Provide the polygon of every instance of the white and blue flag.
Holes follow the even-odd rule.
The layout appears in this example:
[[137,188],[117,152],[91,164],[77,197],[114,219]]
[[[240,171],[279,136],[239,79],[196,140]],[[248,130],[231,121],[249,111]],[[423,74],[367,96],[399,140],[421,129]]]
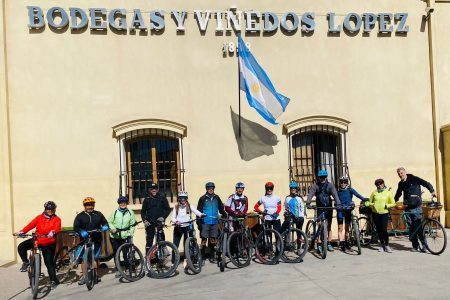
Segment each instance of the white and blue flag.
[[251,107],[255,108],[260,115],[269,122],[276,125],[276,120],[285,110],[290,100],[290,99],[278,93],[277,92],[267,75],[250,52],[240,36],[239,35],[238,40],[239,61],[240,67],[240,74],[241,78],[240,83],[240,88],[245,91],[248,102]]

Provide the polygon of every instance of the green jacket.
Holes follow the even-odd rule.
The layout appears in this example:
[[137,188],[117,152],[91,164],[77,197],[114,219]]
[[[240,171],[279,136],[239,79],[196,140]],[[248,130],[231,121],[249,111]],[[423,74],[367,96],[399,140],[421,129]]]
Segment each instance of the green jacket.
[[384,189],[384,190],[380,192],[376,190],[371,195],[369,199],[369,205],[374,213],[380,214],[384,214],[389,212],[389,210],[388,209],[395,206],[395,201],[393,195],[388,189]]
[[108,220],[108,222],[110,229],[110,237],[116,239],[125,239],[129,236],[133,236],[135,230],[135,226],[129,228],[129,230],[116,232],[117,233],[112,233],[112,229],[124,229],[136,223],[135,215],[133,211],[128,209],[123,213],[118,209],[111,214]]

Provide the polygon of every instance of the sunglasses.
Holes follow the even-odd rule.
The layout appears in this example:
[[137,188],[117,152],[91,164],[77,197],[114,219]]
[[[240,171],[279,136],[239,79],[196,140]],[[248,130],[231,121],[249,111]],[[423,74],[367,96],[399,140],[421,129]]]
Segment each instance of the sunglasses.
[[268,190],[272,191],[274,189],[272,188],[266,188],[266,190]]

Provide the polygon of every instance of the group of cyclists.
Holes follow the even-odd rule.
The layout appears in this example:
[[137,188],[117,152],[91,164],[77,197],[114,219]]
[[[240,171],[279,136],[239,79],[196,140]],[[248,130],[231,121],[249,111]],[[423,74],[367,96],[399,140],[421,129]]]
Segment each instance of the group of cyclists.
[[[341,177],[337,188],[327,178],[329,173],[324,169],[320,170],[305,200],[299,192],[299,184],[293,180],[289,185],[289,195],[285,197],[284,203],[274,192],[274,185],[271,181],[264,184],[265,193],[254,205],[254,210],[263,215],[267,225],[281,234],[289,225],[291,220],[300,231],[306,218],[306,209],[317,208],[317,215],[328,220],[328,238],[331,242],[331,225],[333,217],[333,200],[337,215],[339,248],[343,251],[351,251],[349,243],[349,225],[351,221],[351,212],[355,206],[353,195],[361,200],[361,204],[370,208],[373,213],[373,218],[380,240],[380,252],[391,252],[387,234],[387,217],[388,209],[394,206],[403,193],[404,202],[413,213],[410,222],[410,230],[414,230],[421,224],[417,222],[421,216],[421,198],[420,185],[426,187],[432,195],[437,196],[431,184],[411,174],[407,174],[404,168],[397,169],[400,180],[395,198],[385,185],[383,179],[376,179],[375,184],[377,189],[368,198],[364,197],[351,187],[349,177]],[[157,183],[151,184],[142,205],[141,216],[146,232],[146,254],[153,244],[158,220],[166,220],[172,211],[171,222],[175,227],[173,233],[173,242],[178,248],[182,239],[186,240],[191,222],[196,221],[201,237],[201,253],[203,264],[206,258],[206,252],[210,253],[209,260],[215,263],[214,249],[219,237],[219,218],[243,217],[248,213],[249,199],[244,195],[245,185],[241,182],[236,183],[234,193],[229,196],[224,204],[215,191],[215,184],[209,181],[205,186],[206,192],[200,198],[196,207],[190,204],[187,191],[178,192],[177,203],[171,210],[167,198],[159,191]],[[137,218],[132,210],[128,208],[129,198],[122,196],[117,199],[118,207],[107,220],[101,212],[95,210],[95,199],[87,196],[83,201],[84,210],[75,217],[73,228],[83,240],[90,235],[95,251],[95,268],[97,268],[102,247],[102,232],[92,232],[100,228],[103,232],[109,231],[110,239],[114,254],[134,231]],[[59,284],[56,274],[54,258],[56,245],[56,237],[61,230],[61,220],[56,214],[56,205],[52,200],[44,203],[44,211],[36,217],[26,226],[13,235],[20,236],[35,228],[35,233],[47,268],[52,290]],[[26,252],[34,247],[34,239],[28,239],[18,245],[18,252],[22,261],[21,271],[26,273],[29,263]],[[413,249],[419,249],[419,242],[423,237],[412,239]],[[282,225],[280,216],[283,206],[285,219]],[[84,284],[85,278],[82,273],[78,284]],[[333,246],[328,242],[327,251],[334,251]],[[315,197],[316,207],[310,204]],[[319,254],[322,250],[320,243],[317,248]],[[79,247],[77,257],[84,247]],[[116,271],[116,278],[120,277],[120,273]],[[131,230],[121,230],[128,227]]]

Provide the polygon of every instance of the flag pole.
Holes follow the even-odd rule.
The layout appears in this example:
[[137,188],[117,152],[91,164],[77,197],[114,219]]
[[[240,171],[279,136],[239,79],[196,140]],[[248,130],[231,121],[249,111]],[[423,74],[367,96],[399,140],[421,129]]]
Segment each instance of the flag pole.
[[[239,47],[237,47],[237,57],[236,55],[238,62],[238,116],[239,114],[238,122],[238,126],[239,138],[241,138],[241,100],[240,81],[241,81],[240,74],[240,70],[239,51]],[[239,39],[237,44],[239,45]],[[239,35],[238,36],[239,38]]]

